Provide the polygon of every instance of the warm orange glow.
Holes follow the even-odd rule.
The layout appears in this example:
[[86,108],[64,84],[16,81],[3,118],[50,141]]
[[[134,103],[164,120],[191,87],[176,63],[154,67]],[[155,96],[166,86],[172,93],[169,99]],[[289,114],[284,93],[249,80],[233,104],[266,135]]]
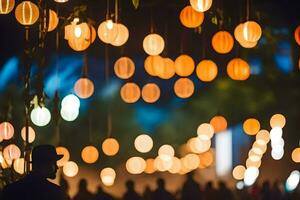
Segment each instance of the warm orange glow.
[[247,168],[252,167],[254,167],[259,168],[261,165],[261,160],[255,161],[253,161],[249,159],[247,159],[246,162],[246,166]]
[[2,122],[0,125],[0,137],[5,140],[7,140],[11,139],[14,135],[14,128],[11,123],[7,122]]
[[78,165],[76,163],[72,161],[68,161],[63,167],[63,173],[68,177],[73,177],[77,175],[79,170]]
[[128,159],[126,163],[126,168],[129,173],[134,174],[140,174],[145,170],[146,166],[146,162],[143,158],[139,157],[132,157]]
[[257,141],[253,143],[252,148],[251,150],[256,154],[261,155],[265,153],[267,149],[267,145],[265,144],[263,145],[259,144]]
[[214,160],[214,154],[213,150],[208,150],[210,151],[207,151],[203,153],[199,154],[200,162],[199,168],[205,168],[209,167],[213,164]]
[[187,143],[187,145],[189,148],[191,152],[196,153],[203,153],[209,150],[211,146],[211,140],[203,140],[198,137],[194,137],[190,139],[189,139]]
[[257,22],[253,21],[248,21],[243,24],[243,37],[245,41],[252,42],[257,42],[260,38],[262,34],[262,31],[260,26]]
[[147,159],[146,162],[146,167],[144,171],[145,173],[149,174],[153,174],[156,170],[154,164],[154,162],[155,160],[151,158],[149,159]]
[[115,46],[120,46],[124,45],[127,41],[129,37],[129,32],[126,26],[122,24],[118,24],[120,23],[116,24],[118,31],[117,37],[110,43]]
[[63,155],[63,157],[59,160],[57,161],[57,165],[60,167],[64,166],[69,160],[70,158],[70,154],[67,148],[60,146],[58,147],[56,147],[56,151],[58,155]]
[[213,117],[210,121],[210,123],[213,127],[214,128],[214,132],[217,133],[223,131],[225,131],[227,128],[227,121],[224,117],[219,115],[220,116],[217,116]]
[[181,22],[185,27],[190,28],[195,28],[199,26],[203,23],[204,17],[204,13],[200,12],[197,11],[192,8],[192,6],[185,6],[187,7],[183,8],[181,12],[179,17]]
[[232,36],[229,32],[225,31],[220,31],[216,33],[215,33],[212,39],[212,46],[214,50],[218,53],[223,54],[229,53],[232,49],[234,44],[234,40]]
[[87,49],[94,41],[96,37],[96,32],[93,26],[90,25],[86,23],[83,23],[77,24],[77,20],[73,19],[75,20],[69,25],[65,26],[65,39],[68,40],[68,43],[71,48],[76,51],[83,51]]
[[50,32],[54,30],[57,26],[59,22],[59,19],[55,11],[54,11],[50,9],[49,12],[49,17],[48,30],[46,31]]
[[119,144],[117,140],[113,138],[107,138],[107,140],[106,138],[102,144],[102,149],[105,155],[106,154],[108,156],[113,156],[117,154],[119,150]]
[[158,153],[159,157],[164,161],[168,160],[172,160],[170,159],[175,155],[175,151],[173,147],[170,145],[166,145],[168,144],[164,145],[163,145],[159,148]]
[[245,61],[239,58],[233,58],[227,65],[227,73],[230,78],[234,80],[238,80],[241,81],[246,80],[249,78],[250,74],[250,68],[249,64]]
[[20,158],[21,154],[21,152],[19,148],[19,147],[14,144],[10,144],[4,148],[3,152],[3,156],[5,160],[10,160],[10,161]]
[[13,167],[15,171],[19,174],[24,174],[24,158],[19,158],[15,160],[13,164]]
[[239,165],[237,166],[233,169],[233,170],[232,174],[234,178],[234,179],[239,180],[240,180],[244,179],[244,175],[246,168],[244,166],[240,165]]
[[10,13],[13,9],[15,4],[15,0],[0,0],[0,14],[6,14]]
[[143,41],[143,48],[145,52],[149,55],[159,55],[163,50],[165,45],[164,40],[160,35],[156,34],[153,33],[146,36]]
[[197,11],[204,12],[210,9],[210,8],[212,4],[213,0],[190,0],[190,3],[194,10],[195,9]]
[[108,44],[113,42],[117,39],[118,33],[118,26],[110,20],[105,20],[107,21],[102,22],[99,26],[97,31],[99,39],[103,42]]
[[196,73],[198,77],[201,81],[208,82],[213,81],[216,77],[218,73],[218,68],[216,64],[211,60],[203,60],[197,65],[196,72]]
[[141,93],[140,89],[138,85],[134,83],[127,83],[122,86],[120,93],[122,100],[127,103],[134,103],[140,99]]
[[183,157],[182,161],[182,165],[189,170],[194,170],[198,168],[200,164],[200,159],[198,155],[194,154],[187,154],[187,155]]
[[176,58],[175,63],[175,71],[177,75],[184,77],[191,75],[193,73],[195,68],[195,64],[193,58],[187,55],[183,54]]
[[209,140],[213,137],[214,131],[214,129],[212,125],[208,123],[203,123],[200,125],[199,126],[197,130],[198,137],[202,140]]
[[174,91],[177,96],[181,98],[188,98],[192,96],[194,92],[194,82],[187,78],[181,78],[177,80],[174,85]]
[[157,70],[160,74],[160,68],[161,70],[164,66],[164,61],[162,57],[160,56],[148,56],[145,61],[144,64],[145,71],[150,75],[153,76],[157,76],[156,72]]
[[300,44],[300,26],[298,26],[295,31],[294,34],[295,41],[296,41],[299,46]]
[[246,41],[244,38],[243,29],[243,25],[245,24],[241,23],[235,28],[234,33],[235,39],[237,40],[242,47],[247,48],[252,48],[256,46],[257,45],[257,41],[253,42]]
[[168,171],[173,174],[179,173],[179,172],[181,168],[181,162],[179,158],[175,157],[173,157],[172,160],[172,165],[171,167]]
[[142,89],[142,97],[145,102],[149,103],[153,103],[157,101],[159,99],[160,95],[160,88],[154,83],[149,83],[145,85]]
[[[35,132],[33,128],[29,126],[28,129],[28,142],[31,143],[35,140]],[[21,136],[24,142],[25,140],[26,142],[26,127],[23,127],[21,131]]]
[[81,78],[77,80],[74,86],[74,90],[77,96],[83,99],[84,99],[88,98],[92,96],[94,92],[94,85],[92,81],[90,79],[86,78]]
[[33,3],[29,1],[23,1],[16,7],[15,12],[15,16],[18,22],[23,25],[25,26],[32,25],[38,20],[39,16],[39,10],[38,6]]
[[116,173],[114,169],[110,168],[106,168],[102,169],[100,173],[100,177],[102,182],[105,186],[112,186],[114,183],[116,177]]
[[[169,58],[162,58],[164,63],[162,66],[158,65],[154,65],[154,70],[156,75],[162,79],[168,79],[172,78],[175,74],[175,65],[174,61]],[[159,66],[161,67],[156,67]]]
[[115,62],[114,67],[114,71],[116,75],[117,76],[122,79],[128,79],[128,78],[132,77],[135,71],[135,65],[133,61],[128,57],[121,57]]
[[87,163],[90,164],[95,163],[98,159],[99,157],[99,153],[96,147],[92,146],[88,146],[84,147],[81,153],[82,160]]
[[278,127],[283,128],[285,126],[286,122],[286,121],[285,117],[281,114],[276,114],[272,116],[270,120],[270,126],[273,128]]
[[144,134],[142,134],[137,137],[136,138],[134,142],[134,147],[135,145],[136,150],[142,153],[146,153],[150,151],[151,150],[153,146],[153,142],[152,138],[148,135]]
[[243,124],[243,128],[246,134],[247,133],[249,135],[256,135],[260,129],[260,124],[258,120],[253,118],[249,118],[251,119],[247,119]]
[[256,135],[256,141],[258,144],[263,145],[267,144],[270,140],[270,135],[268,131],[266,130],[260,130]]
[[298,147],[299,148],[295,148],[292,153],[292,160],[296,163],[300,163],[300,148]]

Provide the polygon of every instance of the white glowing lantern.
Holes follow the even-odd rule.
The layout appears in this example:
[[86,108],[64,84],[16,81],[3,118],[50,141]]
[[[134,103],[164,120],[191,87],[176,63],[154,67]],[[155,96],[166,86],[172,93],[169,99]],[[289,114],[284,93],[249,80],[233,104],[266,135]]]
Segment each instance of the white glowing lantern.
[[143,134],[141,135],[140,135],[136,138],[134,142],[134,147],[135,145],[136,150],[142,153],[146,153],[150,151],[151,150],[153,146],[153,142],[152,138],[149,135]]
[[294,170],[290,175],[287,180],[286,183],[286,187],[287,191],[292,191],[296,189],[299,183],[300,177],[300,172],[298,170]]
[[191,151],[191,152],[196,153],[203,153],[209,150],[211,146],[211,140],[203,140],[198,137],[194,137],[190,139],[187,144]]
[[173,159],[172,158],[170,159],[164,160],[159,156],[157,156],[154,161],[154,165],[155,169],[161,172],[163,172],[167,171],[171,169],[173,163]]
[[274,160],[278,160],[282,159],[282,158],[284,154],[284,150],[283,149],[281,150],[276,150],[272,149],[271,154],[271,155]]
[[[33,128],[29,126],[28,129],[28,142],[31,143],[35,140],[35,132]],[[26,127],[23,127],[21,131],[21,136],[24,141],[26,141]]]
[[208,123],[204,123],[200,125],[197,130],[198,137],[203,140],[208,140],[212,138],[214,133],[214,129],[212,125]]
[[245,185],[243,181],[240,181],[236,183],[236,187],[238,190],[242,190],[243,189]]
[[102,169],[100,173],[100,177],[102,182],[105,186],[112,186],[114,183],[116,177],[116,173],[114,169],[110,168],[106,168]]
[[164,40],[160,35],[156,34],[150,34],[146,36],[143,41],[143,48],[146,53],[150,55],[159,55],[163,50],[165,45]]
[[193,9],[199,12],[204,12],[210,9],[213,0],[190,0],[190,3]]
[[274,127],[270,132],[270,136],[271,140],[275,140],[282,137],[283,131],[282,133],[282,128],[278,127]]
[[254,184],[259,174],[259,172],[258,168],[254,167],[250,167],[246,169],[244,176],[244,182],[246,186],[250,186]]
[[68,0],[53,0],[58,3],[63,3],[68,2]]
[[79,112],[78,108],[77,110],[69,110],[61,109],[60,113],[62,118],[66,121],[73,121],[79,116]]
[[181,162],[179,158],[175,157],[173,157],[172,160],[172,165],[171,167],[168,171],[173,174],[179,173],[179,172],[181,168]]
[[78,97],[73,94],[68,94],[70,95],[65,96],[62,101],[61,104],[62,108],[65,110],[78,110],[80,107],[80,101]]
[[78,165],[76,163],[72,161],[68,161],[63,167],[63,173],[68,177],[73,177],[77,175],[79,170]]
[[126,168],[129,173],[134,174],[140,174],[145,170],[146,166],[146,162],[143,158],[139,157],[132,157],[128,159],[126,163]]
[[31,116],[31,121],[37,126],[45,126],[50,122],[51,118],[51,114],[49,110],[45,107],[41,107],[37,106],[39,107],[34,108],[31,112],[30,118]]
[[174,148],[170,145],[164,145],[160,147],[158,151],[158,154],[161,159],[165,161],[171,160],[172,158],[175,154]]

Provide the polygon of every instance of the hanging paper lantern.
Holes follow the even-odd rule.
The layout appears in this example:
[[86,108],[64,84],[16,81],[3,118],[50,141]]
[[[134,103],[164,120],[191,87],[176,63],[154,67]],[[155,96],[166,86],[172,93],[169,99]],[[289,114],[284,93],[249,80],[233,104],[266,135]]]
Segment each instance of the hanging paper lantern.
[[114,169],[110,168],[106,168],[102,169],[100,173],[100,177],[102,182],[105,186],[112,186],[114,183],[116,177],[116,173]]
[[74,86],[74,90],[77,96],[83,99],[84,99],[88,98],[92,96],[94,92],[94,85],[92,81],[90,79],[86,78],[81,78],[77,80]]
[[134,142],[134,147],[135,145],[136,150],[142,153],[146,153],[150,151],[151,150],[153,146],[153,142],[152,138],[148,135],[144,134],[137,136]]
[[251,119],[248,119],[244,122],[243,127],[243,128],[246,134],[247,133],[249,135],[256,135],[260,129],[260,125],[259,121],[253,118],[249,118]]
[[79,109],[65,109],[62,107],[60,111],[61,117],[66,121],[74,121],[79,115]]
[[76,163],[72,161],[68,161],[63,167],[63,173],[68,177],[73,177],[77,175],[79,170],[78,165]]
[[270,120],[270,126],[273,128],[278,127],[283,128],[285,125],[286,121],[285,117],[281,114],[276,114],[272,116]]
[[37,126],[45,126],[50,122],[51,118],[51,114],[49,110],[45,107],[39,107],[39,106],[35,108],[31,111],[30,118],[31,116],[31,121]]
[[58,155],[63,155],[63,157],[59,160],[57,161],[57,165],[60,167],[64,166],[69,160],[70,158],[70,154],[67,148],[66,148],[62,146],[58,146],[60,147],[56,147],[56,151]]
[[144,64],[145,70],[149,75],[153,76],[157,76],[156,72],[156,70],[159,74],[161,70],[164,66],[164,60],[161,56],[155,55],[157,56],[148,56],[145,61]]
[[14,128],[11,123],[7,122],[2,122],[0,125],[0,137],[5,140],[8,140],[12,138],[14,134]]
[[197,132],[198,137],[202,140],[210,140],[212,138],[214,133],[214,129],[212,125],[208,123],[203,123],[198,127]]
[[50,32],[54,30],[57,26],[59,22],[59,19],[56,12],[50,9],[49,11],[49,15],[48,30],[46,31]]
[[248,21],[243,24],[243,37],[244,35],[243,39],[249,42],[257,42],[260,38],[262,34],[262,31],[260,26],[257,22],[253,21]]
[[296,41],[299,46],[300,44],[300,26],[298,26],[295,31],[294,34],[295,41]]
[[20,158],[21,154],[21,152],[19,148],[19,147],[14,144],[9,144],[11,145],[6,146],[3,151],[3,156],[5,160],[10,160],[10,161]]
[[211,8],[212,2],[214,0],[190,0],[190,3],[194,10],[195,9],[196,11],[203,12],[204,12]]
[[68,0],[53,0],[58,3],[63,3],[68,2]]
[[15,16],[18,22],[21,24],[26,26],[34,24],[38,19],[39,17],[39,10],[38,6],[33,3],[30,1],[24,1],[18,5],[15,10]]
[[114,71],[116,75],[117,76],[122,79],[127,79],[133,76],[133,75],[135,71],[135,65],[133,61],[128,57],[121,57],[115,62],[114,67]]
[[198,65],[197,64],[196,73],[198,77],[201,81],[208,82],[209,82],[215,79],[217,75],[218,71],[217,65],[211,60],[202,60]]
[[181,98],[189,98],[194,92],[194,84],[190,79],[186,78],[181,78],[177,80],[174,85],[174,91],[177,96]]
[[132,157],[128,159],[126,163],[126,168],[129,173],[134,174],[140,174],[145,170],[146,166],[146,162],[143,158],[139,157]]
[[102,144],[102,149],[105,155],[109,156],[113,156],[117,154],[119,150],[119,144],[117,140],[113,138],[107,138],[107,140],[106,138]]
[[235,28],[234,33],[235,39],[237,40],[242,47],[247,48],[252,48],[256,46],[257,45],[257,41],[255,42],[251,42],[247,41],[244,39],[243,30],[243,23],[241,23]]
[[244,178],[244,174],[246,170],[247,169],[243,166],[241,165],[237,165],[239,166],[236,166],[233,170],[232,174],[234,179],[239,180],[245,179]]
[[10,13],[13,9],[15,4],[15,0],[0,0],[0,14],[6,14]]
[[270,135],[268,131],[266,130],[260,130],[256,135],[256,141],[258,144],[263,145],[267,144],[270,140]]
[[156,171],[155,166],[154,162],[155,164],[155,159],[149,158],[151,159],[147,159],[146,162],[146,169],[145,167],[144,172],[148,174],[152,174]]
[[116,24],[118,31],[117,37],[110,43],[115,46],[120,46],[124,45],[127,41],[129,37],[129,32],[126,26],[122,24]]
[[118,35],[118,31],[119,31],[118,27],[113,21],[109,19],[101,23],[98,28],[98,35],[99,39],[105,43],[109,44],[115,41]]
[[143,41],[143,48],[145,52],[149,55],[159,55],[163,50],[165,45],[164,40],[160,35],[156,34],[150,34],[146,36]]
[[214,50],[218,53],[223,54],[229,53],[232,49],[234,44],[234,40],[230,33],[226,31],[220,31],[216,33],[215,33],[212,39],[212,46]]
[[210,124],[213,126],[214,130],[215,133],[225,131],[227,128],[227,121],[224,117],[219,115],[220,116],[215,116],[210,120]]
[[24,165],[25,163],[24,158],[19,158],[15,160],[13,164],[13,167],[14,169],[17,173],[22,175],[23,173],[24,175]]
[[298,147],[299,148],[295,148],[292,153],[292,160],[296,163],[300,163],[300,148]]
[[96,36],[95,30],[91,25],[91,27],[86,23],[80,23],[82,24],[72,25],[70,31],[70,36],[68,40],[68,43],[71,48],[76,51],[83,51],[87,49],[93,42]]
[[203,23],[204,17],[204,13],[200,12],[199,12],[195,10],[190,6],[186,6],[180,13],[180,20],[183,25],[188,28],[194,28],[198,27]]
[[99,155],[99,153],[96,147],[92,146],[86,146],[86,148],[85,146],[81,152],[81,156],[83,161],[89,164],[95,163],[98,159]]
[[227,65],[227,73],[230,78],[234,80],[238,80],[241,81],[246,80],[249,78],[250,74],[250,68],[249,64],[245,61],[239,58],[233,58]]
[[180,56],[176,58],[175,63],[175,70],[177,75],[185,77],[191,75],[194,71],[195,65],[194,61],[190,56],[186,55],[180,55]]
[[[28,129],[28,142],[31,143],[35,140],[35,132],[33,128],[29,126]],[[26,127],[23,127],[21,131],[21,136],[24,141],[26,141]]]
[[121,98],[122,98],[124,102],[129,103],[135,103],[140,98],[141,94],[140,89],[138,85],[134,83],[127,83],[123,85],[120,92]]
[[154,70],[156,75],[161,78],[164,79],[168,79],[172,78],[175,74],[175,65],[174,61],[169,58],[162,58],[164,63],[162,66],[158,65],[154,65]]
[[163,160],[165,161],[166,160],[170,160],[175,154],[174,148],[170,145],[166,144],[167,145],[163,145],[159,148],[158,153],[159,157]]
[[149,103],[153,103],[157,101],[159,99],[160,95],[160,88],[154,83],[149,83],[145,85],[142,89],[142,97],[145,102]]

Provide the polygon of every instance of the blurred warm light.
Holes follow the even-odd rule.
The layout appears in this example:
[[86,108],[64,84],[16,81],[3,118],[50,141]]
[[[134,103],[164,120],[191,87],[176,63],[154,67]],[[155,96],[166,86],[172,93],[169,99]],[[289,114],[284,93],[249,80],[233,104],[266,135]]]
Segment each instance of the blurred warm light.
[[[33,128],[29,126],[28,129],[28,142],[31,143],[35,140],[35,132]],[[23,127],[21,130],[21,136],[24,141],[26,141],[26,127]]]
[[187,154],[187,155],[183,157],[182,162],[183,166],[188,169],[190,170],[194,170],[198,168],[200,164],[200,159],[198,155],[194,154]]
[[134,147],[135,145],[136,150],[142,153],[146,153],[150,151],[151,150],[153,146],[153,142],[152,138],[148,135],[144,134],[140,134],[142,135],[137,136],[134,142]]
[[6,14],[10,13],[13,9],[15,4],[15,0],[0,0],[0,14]]
[[3,152],[3,156],[5,160],[12,160],[10,161],[20,158],[21,154],[21,152],[19,148],[19,147],[14,144],[10,144],[4,148]]
[[299,46],[300,44],[300,26],[298,26],[295,30],[294,35],[295,40]]
[[198,137],[203,140],[208,140],[212,138],[214,133],[214,129],[212,125],[208,123],[203,123],[200,125],[199,126],[197,130]]
[[243,165],[239,165],[235,167],[232,172],[233,178],[237,180],[241,180],[244,179],[244,176],[246,169]]
[[164,172],[170,170],[172,166],[173,162],[173,157],[170,157],[170,159],[163,159],[162,157],[158,156],[157,156],[154,161],[154,166],[157,171]]
[[133,75],[135,71],[135,65],[133,61],[128,57],[121,57],[115,62],[114,67],[114,71],[117,77],[121,78],[122,79],[127,79],[133,76]]
[[81,153],[81,158],[82,156],[83,161],[89,164],[95,163],[98,159],[99,155],[99,153],[96,147],[92,146],[87,146],[85,147],[84,147]]
[[280,139],[281,138],[283,133],[282,128],[278,127],[275,127],[271,129],[270,133],[270,137],[272,141],[277,140],[275,139]]
[[211,145],[211,140],[205,140],[201,139],[198,137],[194,137],[188,140],[187,144],[191,152],[196,153],[203,153],[209,150]]
[[116,173],[114,169],[110,168],[106,168],[102,169],[100,173],[100,177],[102,182],[105,186],[112,186],[114,183],[116,177]]
[[149,83],[145,85],[144,86],[142,89],[142,97],[145,102],[149,103],[153,103],[157,101],[159,99],[160,95],[160,89],[157,84],[153,83]]
[[257,134],[260,129],[260,124],[258,120],[253,118],[249,118],[251,119],[246,119],[248,120],[244,121],[243,126],[243,128],[246,134],[250,135],[254,135]]
[[144,172],[148,174],[152,174],[156,171],[155,166],[155,159],[150,158],[146,160],[146,169],[145,167]]
[[250,75],[250,67],[248,63],[242,59],[238,58],[233,58],[227,65],[227,73],[230,78],[234,80],[243,81],[248,79]]
[[255,42],[251,42],[247,41],[244,39],[243,30],[243,25],[245,24],[241,23],[235,28],[234,33],[235,39],[237,40],[242,47],[247,48],[252,48],[256,46],[257,45],[257,41]]
[[259,171],[258,168],[254,167],[250,167],[246,169],[244,176],[244,182],[246,186],[250,186],[254,184],[256,180],[259,175]]
[[38,19],[39,17],[39,10],[38,6],[33,3],[30,1],[23,1],[16,7],[15,12],[15,16],[18,22],[23,25],[26,26],[34,24]]
[[19,174],[24,174],[24,165],[25,161],[24,163],[24,158],[19,158],[15,160],[13,164],[13,167],[15,171]]
[[174,148],[170,145],[166,144],[164,145],[163,145],[159,148],[158,153],[158,154],[161,159],[165,161],[170,160],[171,160],[171,159],[175,154]]
[[45,126],[50,122],[51,118],[51,114],[49,110],[45,107],[44,106],[42,107],[37,106],[37,107],[32,110],[30,115],[31,119],[32,122],[37,126]]
[[60,147],[56,147],[56,151],[58,155],[63,155],[63,157],[59,160],[57,161],[57,165],[60,167],[64,166],[69,160],[70,158],[70,154],[67,148],[66,148],[62,146],[58,146]]
[[207,11],[211,7],[213,0],[190,0],[190,3],[194,10],[195,9],[197,11],[203,12]]
[[109,19],[101,23],[98,28],[98,36],[101,41],[108,44],[113,42],[117,39],[118,33],[118,26]]
[[94,92],[94,85],[92,81],[90,79],[86,78],[79,78],[74,85],[74,91],[78,97],[84,99],[88,98],[92,96]]
[[300,163],[300,147],[296,148],[295,148],[292,153],[292,160],[296,163]]
[[143,158],[139,157],[132,157],[128,159],[126,163],[126,168],[129,173],[134,174],[140,174],[145,170],[146,166],[146,162]]
[[246,161],[246,164],[247,168],[252,167],[254,167],[259,168],[261,165],[261,160],[256,161],[252,161],[252,160],[248,158]]
[[246,41],[251,42],[257,42],[260,38],[262,34],[262,31],[260,26],[257,22],[253,21],[248,21],[243,24],[243,36]]
[[214,152],[211,148],[210,150],[203,153],[199,154],[200,162],[199,168],[205,168],[209,167],[213,164],[214,160]]
[[145,52],[149,55],[159,55],[163,50],[165,45],[164,40],[160,35],[152,33],[146,36],[143,41],[143,48]]
[[49,10],[49,15],[48,30],[46,31],[50,32],[54,30],[57,26],[59,22],[59,19],[56,12],[50,9]]
[[285,186],[286,186],[286,190],[289,192],[290,192],[296,189],[299,183],[300,179],[300,172],[297,170],[293,170],[295,171],[292,171],[290,175],[287,179]]
[[8,122],[2,122],[0,125],[0,137],[5,140],[7,140],[11,139],[14,135],[14,128],[12,124]]
[[169,58],[162,58],[164,63],[162,66],[158,66],[157,68],[157,65],[153,66],[155,67],[154,70],[156,75],[162,79],[168,79],[172,78],[175,74],[175,64],[173,60]]
[[54,0],[55,2],[60,3],[64,3],[70,1],[68,0]]
[[118,32],[117,37],[110,43],[114,46],[120,46],[124,45],[127,41],[129,37],[129,32],[126,26],[122,24],[119,23],[114,25],[117,26]]
[[216,174],[219,176],[225,176],[229,174],[232,170],[233,160],[233,131],[230,129],[227,130],[222,132],[215,135],[215,152]]
[[256,135],[256,142],[261,145],[267,144],[270,140],[270,135],[268,131],[266,130],[260,130]]
[[109,156],[113,156],[117,154],[119,150],[119,145],[118,141],[114,138],[107,138],[107,140],[106,138],[102,144],[102,149],[105,155]]
[[179,17],[181,22],[185,27],[190,28],[194,28],[198,27],[203,23],[204,17],[204,13],[197,11],[190,6],[187,6],[181,10],[180,15]]
[[140,99],[141,93],[140,89],[138,85],[134,83],[127,83],[122,86],[120,93],[122,100],[127,103],[134,103]]
[[225,31],[220,31],[216,33],[215,33],[212,39],[212,46],[214,50],[218,53],[223,54],[229,53],[232,49],[234,44],[234,40],[232,36],[229,32]]
[[257,141],[253,143],[252,147],[252,151],[257,154],[260,155],[264,154],[265,153],[267,149],[267,145],[266,144],[262,145],[260,145]]
[[68,161],[68,163],[67,161],[63,167],[63,173],[68,177],[73,177],[77,175],[79,170],[78,166],[75,162],[71,161]]
[[156,72],[157,70],[161,70],[164,66],[164,61],[162,57],[158,55],[152,56],[151,55],[149,56],[145,59],[144,66],[145,70],[149,75],[153,76],[157,76]]
[[196,73],[198,77],[201,81],[208,82],[213,81],[216,77],[218,73],[218,68],[216,64],[211,60],[203,60],[197,65],[196,72]]
[[218,116],[214,116],[210,121],[210,124],[213,126],[215,134],[216,133],[221,132],[226,130],[227,128],[227,122],[226,118],[220,115],[216,115]]
[[273,128],[278,127],[283,128],[285,126],[286,122],[286,121],[285,117],[281,114],[276,114],[272,116],[270,120],[270,126]]
[[175,71],[177,75],[184,77],[191,75],[194,71],[195,67],[195,63],[193,59],[193,58],[188,55],[184,54],[178,56],[175,61]]
[[[252,150],[254,149],[251,149],[248,154],[248,158],[253,161],[256,162],[260,160],[261,160],[263,154],[258,154],[254,151]],[[260,152],[262,152],[261,150]]]
[[194,92],[194,85],[193,81],[187,78],[180,78],[175,82],[174,87],[174,91],[177,96],[181,98],[188,98],[192,96]]
[[168,169],[169,172],[173,174],[179,173],[179,172],[181,168],[181,162],[179,158],[175,157],[173,157],[172,160],[172,165],[170,169]]

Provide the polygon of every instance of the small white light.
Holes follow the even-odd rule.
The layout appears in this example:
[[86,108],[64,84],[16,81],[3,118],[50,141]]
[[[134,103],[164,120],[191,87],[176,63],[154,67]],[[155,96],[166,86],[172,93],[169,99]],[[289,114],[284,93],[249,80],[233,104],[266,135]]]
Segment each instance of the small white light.
[[250,186],[254,184],[259,174],[259,172],[258,168],[254,167],[250,167],[246,169],[244,177],[244,182],[246,186]]
[[80,108],[80,101],[78,97],[73,94],[68,94],[70,95],[65,96],[62,101],[61,104],[62,108],[65,110],[76,110]]
[[238,190],[242,190],[244,187],[245,186],[243,181],[240,181],[236,183],[236,187]]
[[74,34],[76,38],[80,38],[82,33],[81,29],[79,25],[76,25],[74,29]]
[[279,160],[283,157],[284,153],[284,152],[283,148],[282,151],[274,151],[272,148],[271,155],[274,160]]
[[300,177],[300,172],[296,170],[294,170],[290,175],[287,180],[286,183],[286,187],[287,191],[292,191],[296,189],[299,183]]
[[283,133],[282,128],[278,127],[274,127],[270,132],[270,136],[271,140],[275,140],[279,138],[281,138]]
[[113,24],[114,25],[112,20],[107,20],[107,23],[106,24],[107,28],[111,30],[113,28]]
[[69,110],[61,109],[60,113],[62,118],[67,121],[73,121],[77,118],[79,114],[79,110],[78,109],[76,110]]
[[49,110],[45,107],[39,107],[39,106],[35,108],[31,111],[30,118],[31,116],[31,121],[37,126],[45,126],[50,122],[51,118],[51,114]]

